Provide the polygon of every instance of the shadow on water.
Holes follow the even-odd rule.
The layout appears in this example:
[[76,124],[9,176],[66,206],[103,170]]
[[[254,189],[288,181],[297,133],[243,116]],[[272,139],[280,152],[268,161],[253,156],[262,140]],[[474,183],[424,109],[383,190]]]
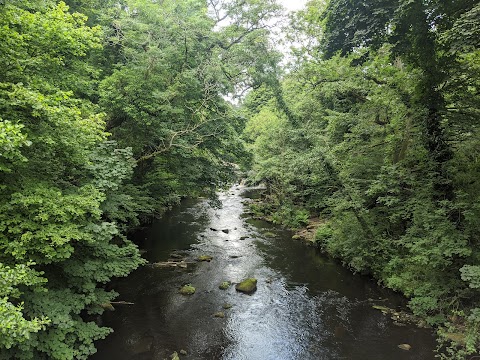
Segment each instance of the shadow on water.
[[[104,314],[104,323],[116,331],[106,339],[97,343],[98,353],[91,359],[98,360],[115,359],[120,360],[167,359],[175,351],[185,350],[188,355],[179,355],[183,359],[230,359],[234,360],[279,359],[338,359],[367,360],[433,359],[434,339],[428,330],[406,326],[398,328],[390,319],[371,307],[372,303],[369,299],[377,299],[383,306],[396,307],[403,305],[403,298],[378,286],[368,278],[354,275],[333,261],[320,255],[313,249],[291,240],[291,234],[263,221],[245,218],[243,211],[244,196],[253,194],[239,185],[220,195],[221,208],[211,208],[206,201],[190,201],[184,203],[148,229],[138,234],[141,247],[147,250],[145,257],[150,262],[166,261],[174,250],[183,255],[188,263],[187,269],[168,269],[145,266],[118,282],[115,287],[120,294],[119,299],[136,303],[117,307],[117,311]],[[217,287],[224,281],[238,282],[252,276],[258,279],[258,290],[251,296],[236,292],[234,286],[222,291]],[[190,283],[198,289],[194,295],[184,296],[178,293],[179,286]],[[196,257],[205,254],[213,256],[212,262],[195,262]],[[402,343],[411,344],[411,350],[407,351],[397,348]],[[223,319],[212,316],[221,311],[226,315]],[[228,309],[222,308],[227,304],[232,306]]]

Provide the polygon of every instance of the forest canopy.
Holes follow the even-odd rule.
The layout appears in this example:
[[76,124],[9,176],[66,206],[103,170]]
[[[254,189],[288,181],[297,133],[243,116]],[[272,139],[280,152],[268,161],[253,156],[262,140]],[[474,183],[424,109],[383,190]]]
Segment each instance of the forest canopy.
[[275,0],[65,0],[8,0],[0,2],[0,281],[0,359],[86,359],[95,352],[94,341],[105,338],[112,330],[98,324],[97,318],[118,294],[108,285],[114,278],[123,277],[145,263],[128,233],[138,225],[164,213],[184,197],[214,196],[216,190],[233,180],[237,167],[250,171],[250,180],[268,186],[262,205],[254,209],[274,222],[293,228],[306,225],[311,217],[321,219],[315,240],[317,246],[356,272],[367,274],[408,297],[410,310],[440,331],[440,357],[462,359],[477,352],[480,341],[480,166],[480,91],[480,4],[473,0],[444,1],[378,0],[311,0],[303,10],[292,13],[281,37],[289,41],[292,49],[275,47],[271,35],[284,10]]

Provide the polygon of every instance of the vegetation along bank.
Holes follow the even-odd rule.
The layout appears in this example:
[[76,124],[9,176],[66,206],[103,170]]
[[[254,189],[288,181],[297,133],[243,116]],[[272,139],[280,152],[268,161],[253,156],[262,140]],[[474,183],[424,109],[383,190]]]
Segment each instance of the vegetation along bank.
[[477,352],[480,331],[480,252],[478,230],[480,184],[478,180],[479,120],[479,3],[474,1],[445,2],[441,1],[390,1],[364,2],[332,0],[328,2],[313,1],[293,18],[291,36],[303,45],[296,48],[290,71],[282,79],[279,90],[263,86],[248,94],[243,109],[248,119],[244,135],[253,156],[253,180],[265,182],[267,189],[263,204],[253,209],[290,228],[306,225],[310,216],[322,219],[314,237],[317,245],[355,271],[370,274],[383,284],[406,295],[412,312],[439,328],[443,358],[468,358]]

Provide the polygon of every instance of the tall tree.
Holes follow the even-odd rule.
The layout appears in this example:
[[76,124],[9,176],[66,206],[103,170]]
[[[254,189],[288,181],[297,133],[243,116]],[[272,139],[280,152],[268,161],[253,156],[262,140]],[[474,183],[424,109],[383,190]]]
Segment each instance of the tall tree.
[[475,2],[467,0],[455,2],[431,1],[372,1],[368,2],[331,0],[325,12],[325,56],[330,56],[337,51],[347,54],[356,49],[369,46],[376,48],[385,41],[394,44],[393,56],[402,58],[406,63],[422,71],[423,75],[417,86],[417,95],[413,100],[416,106],[426,109],[422,120],[425,147],[428,149],[435,173],[436,198],[441,199],[453,199],[454,193],[447,171],[447,162],[452,159],[452,151],[446,137],[444,128],[445,100],[440,90],[446,80],[446,75],[452,64],[449,54],[441,51],[438,47],[438,39],[441,33],[451,27],[456,18],[471,9]]
[[[121,234],[117,224],[118,218],[104,211],[111,197],[132,172],[131,150],[116,148],[116,144],[106,141],[104,117],[96,106],[87,99],[95,86],[97,71],[86,58],[101,48],[100,28],[85,26],[86,17],[78,13],[70,14],[65,3],[12,1],[0,7],[0,57],[5,69],[0,76],[1,147],[0,224],[0,359],[84,359],[95,352],[93,341],[106,336],[111,329],[98,326],[93,320],[95,315],[103,312],[102,305],[116,296],[115,291],[104,291],[104,284],[115,276],[124,276],[143,262],[136,247]],[[93,171],[97,167],[105,168],[104,172]]]
[[102,82],[100,103],[108,115],[108,129],[122,146],[131,146],[138,164],[134,182],[149,194],[155,194],[159,212],[181,197],[201,192],[214,192],[212,185],[224,182],[232,175],[232,164],[242,158],[243,149],[236,134],[243,125],[224,97],[236,94],[260,83],[275,56],[269,44],[267,21],[279,9],[273,2],[237,1],[207,3],[197,0],[187,2],[165,1],[161,4],[144,1],[129,1],[118,19],[113,19],[109,31],[108,43],[115,44],[119,62],[115,71]]

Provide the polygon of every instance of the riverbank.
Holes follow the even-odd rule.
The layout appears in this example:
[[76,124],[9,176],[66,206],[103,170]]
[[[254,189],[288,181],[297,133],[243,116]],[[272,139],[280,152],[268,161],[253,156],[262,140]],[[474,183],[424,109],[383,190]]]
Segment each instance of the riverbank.
[[[436,334],[436,339],[439,344],[437,351],[439,355],[446,359],[463,359],[468,357],[462,355],[467,347],[467,342],[466,319],[460,313],[449,317],[446,322],[432,326],[428,322],[428,318],[415,315],[405,307],[401,309],[390,308],[376,303],[372,300],[371,304],[372,308],[378,310],[385,316],[391,320],[394,325],[399,326],[413,325],[419,328],[424,328],[429,329]],[[317,248],[326,256],[336,259],[341,263],[345,265],[341,258],[336,257],[329,253],[322,244],[322,238],[325,236],[331,236],[331,230],[326,220],[316,217],[309,217],[302,226],[296,227],[290,227],[280,224],[293,233],[291,240],[300,241],[307,246]],[[262,214],[262,209],[268,208],[271,212],[273,207],[266,205],[261,197],[260,197],[249,203],[251,213],[257,218],[272,223],[279,224],[278,217],[270,215]],[[370,273],[367,273],[363,275],[381,283],[381,279],[377,278]],[[401,293],[407,302],[408,297]]]

